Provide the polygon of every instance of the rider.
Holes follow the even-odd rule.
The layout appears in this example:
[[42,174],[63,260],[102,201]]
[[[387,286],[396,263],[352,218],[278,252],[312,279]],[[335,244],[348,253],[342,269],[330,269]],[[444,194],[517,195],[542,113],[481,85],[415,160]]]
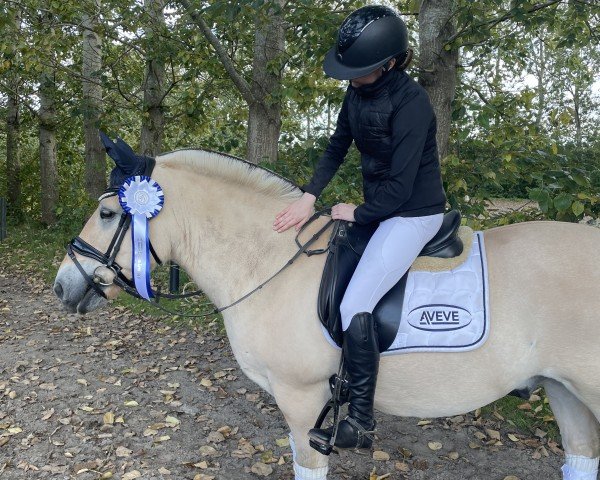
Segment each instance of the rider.
[[[277,215],[273,227],[279,233],[293,226],[299,229],[312,214],[314,203],[343,161],[353,140],[361,154],[364,200],[360,206],[342,203],[332,206],[332,218],[363,224],[378,222],[378,227],[368,244],[345,293],[340,309],[343,329],[343,353],[349,379],[350,400],[348,415],[339,425],[335,446],[342,448],[369,448],[373,438],[367,434],[375,429],[373,403],[380,356],[377,334],[372,315],[373,309],[386,292],[394,286],[409,268],[427,242],[435,235],[441,226],[446,199],[442,183],[436,141],[436,120],[427,92],[404,72],[411,59],[406,25],[396,11],[388,7],[372,5],[357,9],[345,19],[339,30],[336,45],[326,55],[323,66],[326,75],[341,80],[350,80],[337,122],[336,128],[310,182],[303,187],[304,194]],[[311,429],[310,437],[324,444],[329,444],[332,429]]]

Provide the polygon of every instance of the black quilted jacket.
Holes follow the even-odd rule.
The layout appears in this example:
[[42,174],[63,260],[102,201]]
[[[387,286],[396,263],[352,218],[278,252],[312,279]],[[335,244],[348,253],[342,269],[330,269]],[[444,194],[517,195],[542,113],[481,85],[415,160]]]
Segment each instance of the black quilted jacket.
[[404,72],[392,70],[372,84],[356,88],[349,85],[337,122],[337,126],[326,150],[320,159],[310,182],[302,189],[318,197],[338,169],[353,140],[360,152],[363,178],[364,202],[355,211],[355,221],[360,224],[378,222],[396,216],[423,216],[441,213],[445,210],[446,196],[442,185],[436,140],[436,119],[428,96],[424,89]]

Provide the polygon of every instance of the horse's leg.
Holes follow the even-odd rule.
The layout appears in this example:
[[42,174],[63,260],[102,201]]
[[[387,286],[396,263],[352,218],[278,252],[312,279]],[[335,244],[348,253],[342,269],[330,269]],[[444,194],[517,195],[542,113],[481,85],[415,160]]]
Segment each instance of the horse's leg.
[[313,385],[303,385],[293,386],[286,383],[281,383],[271,380],[271,387],[279,408],[282,412],[291,430],[290,434],[291,444],[294,456],[294,466],[295,480],[326,480],[328,468],[328,457],[320,454],[309,446],[308,432],[314,425],[319,413],[330,395],[326,381]]
[[543,384],[553,412],[559,427],[565,452],[566,461],[562,469],[564,480],[596,480],[597,476],[600,452],[599,425],[598,421],[592,412],[573,394],[561,383],[551,379],[545,379]]

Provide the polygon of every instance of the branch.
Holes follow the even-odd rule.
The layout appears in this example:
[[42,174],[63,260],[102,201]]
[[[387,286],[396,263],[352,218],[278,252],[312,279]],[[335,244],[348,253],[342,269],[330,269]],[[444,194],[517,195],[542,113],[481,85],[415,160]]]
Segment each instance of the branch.
[[31,106],[27,100],[31,97],[29,95],[25,96],[20,94],[11,86],[4,82],[0,80],[0,87],[6,92],[15,96],[19,99],[19,104],[25,106],[32,114],[37,115],[37,109]]
[[[475,31],[481,27],[486,26],[492,28],[496,26],[502,22],[507,20],[515,16],[514,12],[512,11],[507,12],[499,17],[491,19],[476,25],[472,26],[469,28],[465,28],[455,34],[445,41],[447,45],[451,43],[458,38],[460,38],[465,31]],[[562,2],[564,0],[551,0],[544,3],[534,5],[531,9],[524,13],[530,14],[553,5],[557,4]]]
[[573,0],[577,3],[579,3],[597,8],[600,8],[600,5],[595,1],[591,2],[593,1],[577,0]]
[[233,62],[227,53],[226,50],[219,40],[205,22],[198,12],[192,9],[189,0],[178,0],[192,19],[199,27],[207,40],[214,48],[226,71],[246,102],[250,105],[256,101],[248,83],[237,71]]

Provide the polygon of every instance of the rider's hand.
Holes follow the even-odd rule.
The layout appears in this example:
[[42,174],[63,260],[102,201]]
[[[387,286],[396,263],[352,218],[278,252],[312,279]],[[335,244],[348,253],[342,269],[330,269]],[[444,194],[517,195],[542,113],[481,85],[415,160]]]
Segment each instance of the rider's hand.
[[314,211],[314,204],[316,200],[315,196],[307,192],[305,192],[301,198],[295,201],[279,213],[277,215],[272,229],[279,233],[283,232],[295,225],[296,231],[298,231],[303,226],[310,217]]
[[354,212],[357,207],[355,205],[351,204],[340,203],[332,207],[331,214],[332,219],[337,220],[344,220],[352,222],[355,222]]

